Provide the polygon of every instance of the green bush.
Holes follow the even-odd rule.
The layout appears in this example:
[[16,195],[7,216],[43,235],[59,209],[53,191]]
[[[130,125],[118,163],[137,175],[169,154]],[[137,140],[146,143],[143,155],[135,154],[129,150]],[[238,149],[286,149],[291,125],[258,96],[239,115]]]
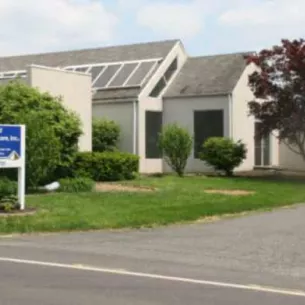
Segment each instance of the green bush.
[[87,177],[92,179],[95,181],[113,181],[128,180],[133,179],[138,171],[139,165],[139,157],[128,153],[114,152],[105,152],[101,153],[97,152],[90,153],[89,151],[84,153],[78,153],[75,160],[73,170],[75,177]]
[[92,141],[93,147],[93,151],[97,152],[114,151],[116,150],[120,135],[120,128],[118,124],[113,121],[105,119],[94,119],[93,122],[93,127],[92,134],[93,138]]
[[0,178],[0,211],[9,212],[20,208],[19,204],[18,203],[18,198],[16,197],[17,191],[17,183],[8,179],[8,178],[3,177],[5,178]]
[[3,177],[4,178],[0,178],[0,199],[2,199],[9,196],[18,194],[17,193],[17,183],[8,179],[9,178]]
[[86,192],[90,192],[93,190],[95,183],[92,179],[84,177],[80,177],[78,178],[71,178],[61,179],[59,180],[60,186],[59,192],[72,193]]
[[187,161],[191,153],[192,149],[192,145],[193,141],[191,136],[187,130],[181,127],[176,124],[172,124],[165,127],[159,137],[159,146],[164,156],[165,160],[172,169],[181,177],[184,175],[184,171],[187,164]]
[[246,158],[247,150],[245,146],[241,141],[235,142],[228,138],[221,138],[213,137],[215,138],[210,138],[204,143],[200,159],[212,166],[217,170],[222,171],[228,176],[232,176],[233,174],[234,168],[238,167],[243,161]]
[[[78,116],[64,107],[60,98],[54,97],[47,93],[41,93],[38,89],[30,87],[15,80],[4,86],[0,86],[0,122],[4,124],[29,124],[31,115],[34,121],[39,116],[50,129],[52,128],[56,137],[61,144],[60,151],[60,156],[57,161],[56,168],[52,177],[49,172],[47,181],[42,181],[45,183],[57,178],[65,176],[72,164],[76,153],[78,149],[78,140],[81,134],[81,124]],[[50,149],[54,141],[48,145]],[[42,147],[42,145],[37,145],[37,147]]]

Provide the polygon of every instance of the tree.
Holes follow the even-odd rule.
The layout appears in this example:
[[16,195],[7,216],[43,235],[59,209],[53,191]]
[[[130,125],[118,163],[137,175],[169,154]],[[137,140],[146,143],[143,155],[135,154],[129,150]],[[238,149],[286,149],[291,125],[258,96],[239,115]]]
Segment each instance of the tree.
[[199,158],[212,166],[217,170],[223,171],[228,177],[233,175],[234,168],[238,167],[246,157],[247,150],[244,144],[239,141],[236,143],[232,140],[228,138],[211,137],[203,145],[203,149],[201,154]]
[[93,151],[100,152],[108,151],[112,151],[116,150],[120,135],[120,126],[115,122],[110,120],[104,119],[94,119],[93,122]]
[[165,160],[168,164],[180,177],[184,177],[184,172],[187,162],[192,150],[192,145],[193,141],[191,136],[187,130],[181,127],[176,124],[172,124],[165,127],[159,137],[159,146],[163,153],[165,158]]
[[[29,116],[39,115],[44,124],[52,128],[56,137],[58,138],[61,144],[60,157],[56,166],[56,172],[53,178],[56,179],[66,175],[66,171],[69,171],[75,155],[78,149],[78,140],[82,132],[80,120],[76,114],[66,109],[61,102],[60,98],[54,97],[47,93],[42,93],[38,90],[21,83],[18,81],[13,81],[6,85],[0,87],[0,122],[4,124],[19,124],[26,121],[22,119]],[[43,131],[46,133],[51,133],[48,131]],[[51,145],[48,146],[51,150]]]
[[293,41],[283,40],[281,46],[275,46],[269,50],[264,50],[257,54],[248,58],[248,64],[253,63],[259,68],[249,78],[249,84],[255,96],[255,100],[249,103],[250,114],[255,116],[261,122],[260,137],[265,136],[276,130],[279,140],[287,145],[289,149],[302,156],[305,162],[305,57],[305,41],[302,39]]

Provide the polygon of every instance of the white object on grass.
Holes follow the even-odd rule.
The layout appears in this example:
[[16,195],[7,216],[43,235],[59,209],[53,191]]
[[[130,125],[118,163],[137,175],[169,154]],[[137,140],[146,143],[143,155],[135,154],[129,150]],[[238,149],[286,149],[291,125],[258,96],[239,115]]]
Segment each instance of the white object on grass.
[[48,191],[55,191],[59,189],[60,185],[60,183],[58,182],[54,182],[50,184],[44,186],[44,189]]

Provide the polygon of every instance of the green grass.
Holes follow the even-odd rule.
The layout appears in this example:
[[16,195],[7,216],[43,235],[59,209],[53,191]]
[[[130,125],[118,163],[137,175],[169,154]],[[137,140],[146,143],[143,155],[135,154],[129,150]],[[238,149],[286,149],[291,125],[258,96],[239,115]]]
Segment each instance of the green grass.
[[[33,216],[11,217],[0,217],[0,233],[27,232],[47,232],[117,228],[163,225],[174,223],[193,221],[206,217],[218,215],[231,214],[264,209],[270,209],[295,203],[305,202],[305,189],[303,183],[279,181],[261,180],[246,178],[214,178],[194,177],[178,178],[170,176],[162,178],[145,178],[125,183],[133,185],[147,186],[156,188],[157,192],[137,193],[100,193],[33,195],[27,196],[27,206],[33,208],[37,208],[38,212]],[[205,194],[204,189],[238,189],[255,191],[255,195],[236,197],[223,195]]]

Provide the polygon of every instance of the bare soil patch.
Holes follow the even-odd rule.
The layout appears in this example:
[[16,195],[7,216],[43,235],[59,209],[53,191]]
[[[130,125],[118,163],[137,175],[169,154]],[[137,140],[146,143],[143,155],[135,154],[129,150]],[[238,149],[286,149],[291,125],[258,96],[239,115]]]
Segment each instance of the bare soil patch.
[[8,212],[0,211],[0,218],[3,217],[10,217],[14,216],[18,217],[23,216],[29,216],[33,215],[38,211],[35,209],[30,208],[32,209],[27,209],[22,211],[20,210],[15,210],[11,212]]
[[203,192],[210,194],[218,194],[234,196],[246,196],[255,194],[255,192],[254,191],[238,190],[206,190]]
[[133,186],[125,185],[114,183],[97,183],[96,186],[96,191],[101,192],[151,192],[155,191],[155,189],[147,187],[141,186]]

